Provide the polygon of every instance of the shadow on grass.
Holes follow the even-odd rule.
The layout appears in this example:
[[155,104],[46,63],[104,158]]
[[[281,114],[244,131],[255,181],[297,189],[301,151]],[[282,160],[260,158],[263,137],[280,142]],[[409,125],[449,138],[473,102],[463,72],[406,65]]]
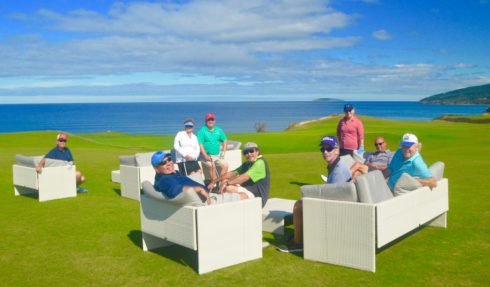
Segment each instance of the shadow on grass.
[[[192,268],[197,274],[198,272],[197,252],[194,251],[185,247],[180,246],[176,244],[172,244],[172,245],[164,247],[153,249],[148,252],[151,252],[157,254],[173,261],[183,266],[188,266]],[[131,230],[127,236],[135,245],[142,249],[142,232],[139,230]]]
[[413,230],[388,243],[380,248],[377,248],[376,250],[376,254],[378,254],[391,247],[397,244],[405,239],[422,230],[430,226],[425,225],[421,225]]
[[312,185],[313,183],[298,182],[296,181],[291,181],[288,183],[300,186],[307,185]]
[[121,190],[117,188],[113,188],[113,190],[117,195],[121,196]]
[[[271,246],[267,248],[272,248],[276,249],[277,252],[283,253],[277,249],[281,245],[285,245],[289,239],[293,236],[294,231],[295,230],[291,228],[287,228],[285,229],[285,233],[284,235],[274,234],[275,233],[270,233],[272,236],[272,238],[265,238],[262,240],[269,242]],[[296,252],[292,253],[288,253],[290,254],[300,258],[303,258],[303,252]]]

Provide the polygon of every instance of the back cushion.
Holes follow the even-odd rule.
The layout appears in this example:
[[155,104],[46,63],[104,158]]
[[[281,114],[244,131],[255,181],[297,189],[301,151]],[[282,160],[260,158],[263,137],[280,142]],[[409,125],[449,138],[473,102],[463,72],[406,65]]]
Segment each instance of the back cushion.
[[39,162],[43,157],[44,156],[34,156],[30,157],[18,154],[17,156],[16,154],[16,164],[21,166],[32,167],[34,168]]
[[184,206],[186,205],[199,206],[205,205],[197,194],[197,193],[190,189],[186,192],[181,193],[172,199],[167,199],[164,194],[155,190],[153,185],[148,181],[143,181],[142,186],[143,192],[150,197],[158,200],[167,201],[177,205]]
[[44,167],[52,167],[67,166],[69,164],[68,161],[52,159],[47,158],[45,161],[45,163]]
[[120,163],[121,165],[132,166],[137,166],[136,157],[134,156],[121,156],[119,157]]
[[240,148],[241,144],[241,142],[235,141],[228,141],[227,144],[227,150],[236,150]]
[[311,185],[307,185],[301,186],[302,197],[318,198],[332,200],[357,202],[358,198],[355,186],[352,182],[348,182],[344,183],[331,184]]
[[393,194],[389,188],[381,171],[376,170],[360,176],[356,178],[356,182],[355,184],[360,202],[369,203],[377,203],[393,198]]
[[395,185],[394,190],[394,196],[397,196],[408,193],[415,190],[420,187],[422,187],[422,184],[413,177],[406,173],[403,173],[398,180]]
[[155,152],[150,152],[148,153],[137,153],[135,156],[135,158],[137,166],[141,167],[144,166],[151,166],[151,158],[154,153]]
[[343,155],[345,156],[340,156],[340,160],[349,168],[356,162],[352,156],[348,155]]
[[429,169],[437,181],[441,180],[443,178],[444,174],[445,165],[443,162],[439,161],[437,162],[436,162],[429,167]]

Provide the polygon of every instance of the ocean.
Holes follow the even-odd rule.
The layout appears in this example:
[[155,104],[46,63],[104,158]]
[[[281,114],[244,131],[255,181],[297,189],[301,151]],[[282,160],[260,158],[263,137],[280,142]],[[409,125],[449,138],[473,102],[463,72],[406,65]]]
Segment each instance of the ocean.
[[[48,130],[59,130],[71,133],[89,133],[113,131],[135,134],[174,134],[182,128],[184,118],[194,118],[198,128],[204,123],[204,116],[208,113],[215,113],[217,123],[226,133],[239,133],[256,132],[255,123],[265,123],[265,131],[280,131],[285,129],[292,123],[318,118],[333,114],[343,114],[343,105],[347,102],[322,102],[308,101],[290,102],[215,102],[149,103],[104,103],[82,104],[36,104],[0,105],[0,133]],[[356,109],[356,114],[389,119],[428,121],[436,117],[446,114],[469,115],[479,115],[488,108],[484,105],[439,105],[419,104],[415,102],[365,102],[350,102]]]

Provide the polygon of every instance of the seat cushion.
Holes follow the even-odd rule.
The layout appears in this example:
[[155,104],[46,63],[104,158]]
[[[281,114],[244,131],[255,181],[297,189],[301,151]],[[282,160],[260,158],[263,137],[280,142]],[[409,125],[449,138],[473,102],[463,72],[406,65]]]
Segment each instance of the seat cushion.
[[155,152],[149,152],[147,153],[139,153],[135,154],[135,158],[137,166],[140,167],[147,166],[151,166],[151,158],[154,153]]
[[133,156],[121,156],[119,157],[120,163],[121,165],[132,166],[137,166],[136,158],[133,154]]
[[406,173],[403,173],[400,177],[395,185],[393,193],[394,193],[394,196],[399,196],[410,192],[415,190],[420,187],[422,187],[422,184],[413,177]]
[[189,205],[196,206],[200,206],[205,205],[201,199],[195,191],[191,188],[184,192],[182,192],[174,198],[170,199],[166,198],[164,194],[155,190],[153,185],[148,181],[143,181],[142,186],[143,192],[150,197],[158,200],[167,201],[174,204],[182,206]]
[[439,161],[437,162],[436,162],[429,167],[429,169],[436,180],[438,181],[442,179],[444,175],[445,164],[443,162]]
[[383,175],[380,170],[376,170],[367,173],[356,178],[355,186],[357,190],[359,201],[365,203],[377,203],[393,198],[393,194],[389,188]]
[[47,158],[45,161],[45,163],[44,167],[53,167],[66,166],[70,164],[68,161],[52,159]]
[[358,197],[355,185],[351,182],[344,183],[331,184],[311,185],[307,185],[301,186],[302,197],[316,198],[332,200],[358,202]]

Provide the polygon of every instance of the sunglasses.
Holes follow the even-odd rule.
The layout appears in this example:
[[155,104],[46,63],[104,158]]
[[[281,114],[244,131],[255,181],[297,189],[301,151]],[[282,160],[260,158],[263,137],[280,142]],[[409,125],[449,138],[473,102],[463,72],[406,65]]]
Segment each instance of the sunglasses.
[[193,126],[187,125],[185,125],[185,128],[193,128]]
[[380,146],[385,143],[383,142],[379,143],[375,143],[375,146]]
[[163,159],[162,160],[160,163],[160,165],[166,165],[167,163],[172,162],[172,161],[171,157],[167,157]]
[[334,147],[322,148],[324,147],[320,148],[320,150],[323,154],[325,151],[330,152],[334,149]]
[[60,139],[60,140],[57,141],[59,142],[66,142],[68,141],[64,139]]
[[211,118],[207,119],[207,121],[215,121],[215,119],[214,118]]
[[246,154],[252,153],[256,151],[256,149],[248,149],[243,151],[243,155],[248,155]]

